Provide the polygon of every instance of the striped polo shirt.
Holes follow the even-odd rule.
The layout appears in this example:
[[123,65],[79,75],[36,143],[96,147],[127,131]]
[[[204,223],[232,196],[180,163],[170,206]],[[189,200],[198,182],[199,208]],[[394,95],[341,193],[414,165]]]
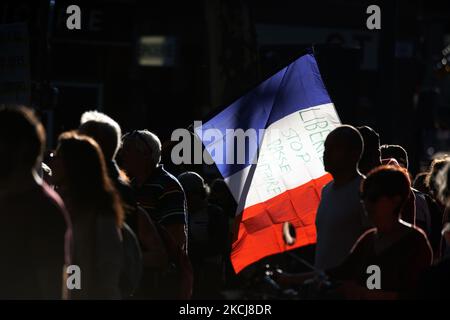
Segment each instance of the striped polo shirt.
[[143,185],[137,188],[135,193],[137,202],[147,211],[151,218],[162,225],[187,224],[186,205],[186,201],[184,192],[180,184],[177,179],[163,168],[163,165],[159,165]]

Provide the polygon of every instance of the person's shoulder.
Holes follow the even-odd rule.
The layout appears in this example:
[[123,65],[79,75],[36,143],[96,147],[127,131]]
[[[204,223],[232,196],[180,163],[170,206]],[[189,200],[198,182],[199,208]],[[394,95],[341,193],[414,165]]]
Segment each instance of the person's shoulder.
[[330,192],[331,189],[334,183],[334,180],[331,180],[331,181],[324,185],[322,189],[322,195],[324,195]]
[[407,242],[409,247],[414,248],[416,250],[421,248],[424,249],[432,255],[432,250],[427,236],[425,232],[420,228],[411,224],[410,224],[403,221],[401,222],[405,225],[407,232]]
[[442,211],[441,210],[436,200],[428,194],[426,193],[421,193],[427,204],[429,209],[434,213],[437,211],[438,212]]
[[164,177],[167,182],[175,184],[181,187],[181,185],[176,177],[172,174],[163,168],[161,168],[162,172],[164,173]]
[[425,231],[420,228],[416,226],[411,226],[411,234],[416,240],[428,245],[429,245],[429,241]]
[[363,240],[372,239],[376,236],[377,232],[377,229],[375,228],[370,228],[362,233],[358,240]]
[[427,201],[426,194],[416,189],[413,188],[411,189],[414,194],[416,198],[416,202],[418,200],[423,202],[426,203]]
[[356,241],[351,251],[353,252],[356,248],[371,242],[374,240],[377,233],[377,229],[375,228],[370,228],[361,234],[359,238]]
[[38,213],[37,217],[39,222],[40,227],[50,232],[43,232],[48,236],[56,237],[71,229],[71,220],[63,201],[57,193],[44,182],[38,187],[39,198],[35,213]]
[[[351,190],[356,189],[359,191],[361,183],[364,179],[364,177],[360,175],[359,175],[344,185],[340,186],[339,185],[339,190],[345,189],[346,190]],[[324,193],[333,192],[334,180],[332,180],[326,184],[322,189],[323,194]]]
[[43,182],[41,186],[38,188],[39,192],[41,205],[47,209],[50,208],[56,211],[58,211],[62,213],[65,211],[65,206],[63,201],[59,194],[44,182]]
[[147,184],[157,187],[157,186],[161,189],[173,188],[182,190],[181,184],[179,182],[176,177],[166,170],[164,168],[161,164],[156,170],[152,177],[148,182],[147,180]]
[[427,240],[427,236],[425,232],[420,228],[402,220],[401,223],[402,224],[403,224],[405,231],[406,229],[406,234],[407,236],[416,240]]
[[160,183],[162,185],[164,192],[163,190],[164,193],[171,192],[184,192],[182,187],[180,183],[176,177],[162,167],[161,168],[161,173],[162,171]]

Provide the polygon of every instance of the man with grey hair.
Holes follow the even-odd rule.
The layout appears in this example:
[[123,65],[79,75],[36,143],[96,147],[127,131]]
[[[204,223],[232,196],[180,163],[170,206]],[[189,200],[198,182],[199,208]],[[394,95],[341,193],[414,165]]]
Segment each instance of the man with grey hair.
[[[174,283],[167,282],[167,277],[162,281],[166,281],[165,289],[169,290],[178,287],[181,291],[181,297],[188,298],[192,287],[192,273],[187,253],[187,226],[186,201],[185,194],[178,180],[163,168],[161,162],[161,142],[155,134],[147,130],[135,130],[122,137],[122,148],[120,152],[120,162],[121,166],[131,178],[135,196],[138,202],[148,213],[157,226],[161,226],[168,234],[179,252],[179,261],[183,261],[180,266],[181,276],[181,282],[175,277],[171,277]],[[174,296],[168,292],[166,298],[180,297],[180,295]]]
[[79,132],[92,138],[98,143],[102,150],[106,161],[114,160],[114,159],[120,147],[121,137],[121,129],[118,123],[110,117],[103,113],[93,110],[95,111],[88,111],[82,114],[80,122]]
[[[118,123],[106,114],[96,111],[86,111],[81,117],[80,125],[78,131],[79,133],[90,137],[96,141],[102,150],[107,166],[109,176],[120,194],[124,202],[127,206],[132,208],[136,207],[136,201],[134,197],[133,192],[127,181],[126,175],[122,174],[115,160],[116,156],[121,144],[121,129]],[[127,222],[133,230],[137,233],[137,222],[135,221],[128,215],[127,218]]]
[[184,191],[176,178],[165,170],[160,162],[161,160],[161,143],[158,137],[148,130],[136,130],[123,136],[123,146],[121,152],[121,164],[124,169],[131,178],[137,200],[143,208],[147,210],[152,218],[159,223],[165,226],[180,246],[186,251],[186,203]]

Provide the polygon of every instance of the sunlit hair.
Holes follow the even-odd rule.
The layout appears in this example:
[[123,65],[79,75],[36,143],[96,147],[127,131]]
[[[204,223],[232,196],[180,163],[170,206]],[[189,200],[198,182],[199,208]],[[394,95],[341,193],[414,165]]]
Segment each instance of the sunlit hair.
[[96,111],[86,111],[81,117],[79,130],[80,134],[86,135],[94,139],[99,145],[104,154],[105,160],[108,161],[114,159],[120,147],[121,139],[121,129],[118,123],[106,114]]
[[[450,157],[448,156],[442,156],[444,157],[437,158],[433,160],[430,166],[430,169],[426,178],[425,179],[425,185],[429,188],[430,192],[434,197],[438,197],[440,189],[442,189],[440,185],[437,183],[436,179],[440,171],[444,169],[447,164],[450,163]],[[442,178],[441,181],[442,183]]]
[[450,205],[450,177],[449,173],[450,169],[450,161],[446,162],[443,168],[437,172],[435,179],[435,182],[434,182],[436,190],[436,196],[439,201],[448,208]]
[[0,165],[2,173],[1,176],[6,176],[18,170],[32,170],[42,158],[43,150],[45,146],[45,131],[43,126],[31,109],[21,106],[0,106]]
[[131,132],[124,135],[122,142],[124,145],[131,144],[140,152],[144,154],[148,154],[150,156],[151,164],[156,167],[161,161],[161,154],[162,146],[160,140],[157,135],[147,130],[136,130]]
[[393,145],[383,144],[380,149],[381,151],[381,155],[382,159],[387,159],[391,158],[395,159],[398,163],[402,165],[407,169],[408,169],[409,165],[408,155],[406,151],[402,146],[398,145]]
[[400,196],[402,199],[402,204],[404,204],[410,195],[411,189],[411,183],[409,175],[406,169],[401,167],[389,165],[383,165],[371,170],[361,184],[361,196],[364,200],[368,200],[372,202],[376,201],[384,196],[391,197]]
[[58,140],[57,157],[60,159],[65,172],[67,195],[70,200],[70,205],[75,208],[80,209],[92,209],[97,211],[102,214],[115,215],[116,223],[120,228],[123,223],[124,215],[123,206],[120,197],[108,175],[103,155],[97,143],[91,138],[80,135],[72,131],[61,134]]

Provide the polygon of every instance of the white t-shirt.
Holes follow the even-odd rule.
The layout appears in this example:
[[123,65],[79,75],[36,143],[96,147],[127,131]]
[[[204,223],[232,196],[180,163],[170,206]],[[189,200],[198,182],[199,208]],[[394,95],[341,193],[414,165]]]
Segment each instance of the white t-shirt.
[[334,181],[332,181],[325,186],[322,191],[321,201],[317,212],[316,219],[317,238],[315,264],[316,268],[324,270],[335,267],[341,264],[350,252],[357,239],[361,236],[363,232],[369,228],[370,224],[362,206],[359,195],[360,185],[363,177],[359,176],[346,184],[337,188],[334,187]]

